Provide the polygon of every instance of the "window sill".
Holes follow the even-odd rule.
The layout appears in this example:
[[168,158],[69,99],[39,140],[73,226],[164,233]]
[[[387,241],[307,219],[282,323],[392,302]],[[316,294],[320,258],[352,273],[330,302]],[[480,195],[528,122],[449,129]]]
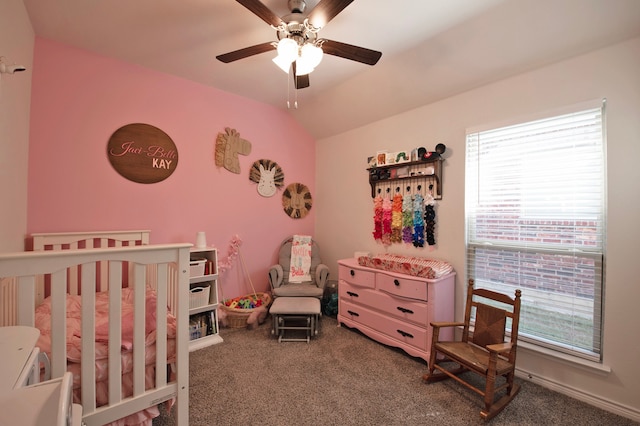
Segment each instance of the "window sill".
[[540,346],[534,345],[530,343],[519,341],[518,343],[518,347],[527,351],[542,355],[547,358],[566,364],[593,372],[596,371],[604,374],[611,372],[611,367],[607,365],[567,354],[560,352],[551,350]]

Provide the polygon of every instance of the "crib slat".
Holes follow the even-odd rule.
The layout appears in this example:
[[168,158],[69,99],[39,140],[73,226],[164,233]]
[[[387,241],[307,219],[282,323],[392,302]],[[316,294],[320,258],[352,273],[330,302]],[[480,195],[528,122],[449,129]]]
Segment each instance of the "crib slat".
[[169,312],[174,315],[176,314],[177,310],[177,299],[179,287],[179,272],[176,264],[173,263],[168,265],[169,270],[168,275],[168,302]]
[[51,346],[52,351],[51,368],[52,378],[62,377],[66,370],[66,360],[67,356],[66,343],[67,339],[66,316],[66,299],[67,277],[67,270],[63,269],[51,274],[51,328],[52,332],[51,339],[52,339]]
[[[157,287],[156,292],[157,297],[156,314],[156,336],[166,336],[167,332],[167,323],[166,319],[167,315],[167,275],[169,270],[167,264],[163,264],[157,266],[156,273],[156,283]],[[156,341],[156,364],[155,375],[157,387],[163,387],[167,384],[166,369],[163,367],[167,365],[167,340],[159,337]]]
[[145,389],[145,331],[146,305],[145,301],[146,293],[145,276],[146,268],[144,265],[136,264],[129,267],[133,266],[133,273],[134,279],[133,283],[134,299],[134,333],[133,356],[133,396],[136,397],[144,393]]
[[[17,291],[17,300],[33,300],[35,296],[35,276],[26,276],[24,277],[19,277],[17,281],[18,286]],[[18,304],[17,308],[17,325],[22,325],[33,327],[35,326],[35,313],[31,305],[22,303],[24,304]],[[16,324],[8,324],[11,325],[16,325]]]
[[122,366],[120,362],[111,362],[111,360],[119,360],[121,351],[122,341],[121,331],[122,327],[122,318],[121,314],[122,308],[122,289],[120,284],[122,281],[122,263],[113,261],[108,264],[108,274],[111,281],[109,284],[111,290],[109,294],[109,361],[109,405],[113,405],[121,401],[122,397],[122,388],[120,384],[122,372]]
[[81,344],[82,348],[81,363],[81,378],[82,400],[87,410],[93,411],[96,407],[96,401],[95,380],[96,376],[95,369],[95,359],[96,355],[95,346],[95,320],[96,302],[95,297],[96,267],[95,263],[91,263],[82,265],[81,285],[82,301],[82,318],[81,331],[82,339]]
[[[69,268],[68,275],[69,276],[68,289],[69,294],[76,295],[80,295],[80,284],[79,275],[81,266],[73,266]],[[77,250],[79,246],[78,241],[69,243],[69,250]],[[58,250],[62,249],[62,247],[54,249]]]
[[110,287],[109,284],[109,263],[104,261],[98,262],[100,270],[99,277],[97,285],[97,292],[104,292],[108,291]]
[[[109,283],[108,279],[109,275],[108,268],[108,262],[104,261],[98,262],[100,270],[100,277],[98,281],[97,290],[99,292],[105,292],[109,290]],[[102,238],[98,239],[91,239],[92,244],[94,244],[93,247],[98,248],[104,248],[108,247],[109,240],[106,238]]]

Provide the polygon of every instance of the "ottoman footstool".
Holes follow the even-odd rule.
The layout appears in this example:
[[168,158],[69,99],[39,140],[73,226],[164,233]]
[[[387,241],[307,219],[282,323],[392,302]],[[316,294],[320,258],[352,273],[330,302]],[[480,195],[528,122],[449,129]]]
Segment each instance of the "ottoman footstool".
[[[276,297],[269,310],[273,320],[272,334],[277,335],[279,342],[304,341],[309,342],[311,337],[318,334],[318,328],[319,318],[321,311],[319,299],[312,297]],[[306,331],[306,338],[285,337],[285,330],[299,330]]]

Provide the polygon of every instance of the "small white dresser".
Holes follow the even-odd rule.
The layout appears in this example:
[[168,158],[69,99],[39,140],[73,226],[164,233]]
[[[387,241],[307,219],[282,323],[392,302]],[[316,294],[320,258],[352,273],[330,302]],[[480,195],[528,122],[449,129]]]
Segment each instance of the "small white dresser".
[[[429,279],[376,269],[359,265],[356,258],[339,260],[339,302],[338,323],[355,328],[375,340],[387,345],[400,348],[412,356],[421,358],[428,362],[432,338],[431,321],[454,321],[455,271],[437,279]],[[441,338],[452,338],[453,330],[441,330]]]
[[4,378],[0,382],[0,393],[35,383],[39,380],[38,369],[39,348],[35,347],[40,334],[37,328],[22,326],[8,326],[6,327],[0,327],[0,360],[0,377]]
[[72,403],[72,374],[67,372],[62,378],[39,382],[39,349],[36,345],[39,335],[39,330],[35,328],[22,326],[0,327],[0,377],[4,379],[0,381],[0,425],[43,426],[80,426],[82,422],[82,409],[80,405]]

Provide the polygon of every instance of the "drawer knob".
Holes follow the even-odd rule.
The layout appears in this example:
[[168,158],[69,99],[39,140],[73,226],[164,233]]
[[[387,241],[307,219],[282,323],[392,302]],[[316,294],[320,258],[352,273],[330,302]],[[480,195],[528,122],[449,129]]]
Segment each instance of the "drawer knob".
[[360,315],[356,312],[355,312],[348,310],[347,312],[352,316],[356,316],[356,317]]
[[351,276],[355,276],[355,272],[352,268],[352,270],[350,270],[350,274]]
[[395,279],[394,280],[394,284],[397,286],[401,285],[400,284],[399,280]]
[[358,297],[360,296],[356,293],[349,291],[347,291],[347,294],[352,297]]
[[396,331],[404,337],[406,337],[413,338],[414,336],[412,334],[405,332],[399,329]]
[[398,306],[397,309],[398,310],[404,313],[409,314],[413,314],[414,312],[412,310]]

